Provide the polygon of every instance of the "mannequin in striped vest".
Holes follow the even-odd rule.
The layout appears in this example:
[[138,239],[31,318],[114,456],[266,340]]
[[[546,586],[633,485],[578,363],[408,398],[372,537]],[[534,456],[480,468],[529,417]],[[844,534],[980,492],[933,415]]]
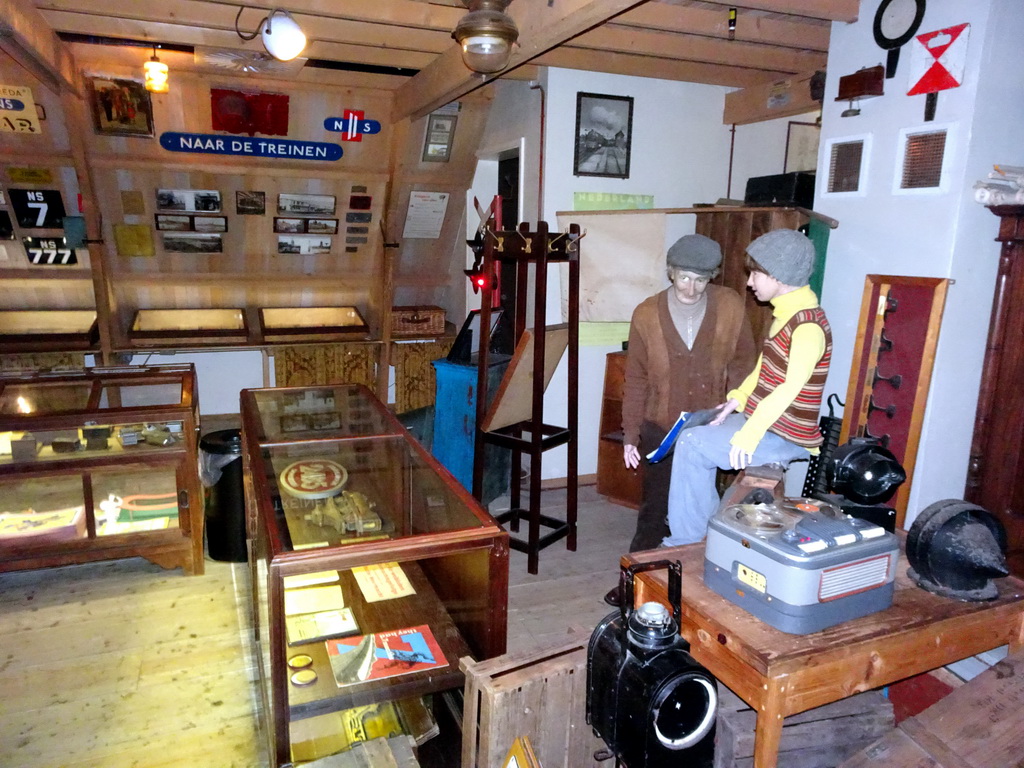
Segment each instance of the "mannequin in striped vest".
[[674,449],[668,509],[670,534],[662,543],[668,547],[702,541],[709,521],[721,502],[715,485],[716,468],[740,470],[754,464],[787,464],[817,453],[823,439],[818,429],[818,415],[831,355],[831,331],[826,317],[808,283],[815,261],[815,248],[807,237],[794,230],[778,229],[761,236],[747,246],[748,286],[759,300],[771,302],[774,319],[755,367],[739,387],[729,392],[716,417],[707,425],[682,431]]

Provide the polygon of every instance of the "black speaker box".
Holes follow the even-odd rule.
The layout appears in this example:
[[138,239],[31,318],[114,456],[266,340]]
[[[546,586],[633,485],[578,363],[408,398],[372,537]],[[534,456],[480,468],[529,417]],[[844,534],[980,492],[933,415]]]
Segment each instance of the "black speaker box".
[[745,205],[762,206],[772,205],[801,207],[809,209],[813,208],[815,176],[815,172],[793,172],[789,173],[750,178],[747,182],[744,199]]

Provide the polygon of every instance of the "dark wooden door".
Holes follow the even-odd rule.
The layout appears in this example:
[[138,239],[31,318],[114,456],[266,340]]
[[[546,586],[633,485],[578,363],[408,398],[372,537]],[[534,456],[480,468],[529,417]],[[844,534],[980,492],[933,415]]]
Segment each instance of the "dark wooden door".
[[1020,336],[1024,323],[1024,206],[999,206],[991,209],[1000,219],[998,239],[1002,244],[967,478],[965,498],[996,515],[1006,528],[1008,539],[1007,557],[1012,573],[1024,577],[1024,434],[1024,348]]

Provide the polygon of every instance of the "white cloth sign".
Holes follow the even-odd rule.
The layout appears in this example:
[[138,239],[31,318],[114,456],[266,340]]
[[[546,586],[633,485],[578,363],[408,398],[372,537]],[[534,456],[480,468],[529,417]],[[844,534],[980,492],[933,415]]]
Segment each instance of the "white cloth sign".
[[[577,223],[586,235],[580,242],[580,322],[629,322],[636,306],[647,297],[667,287],[665,260],[666,215],[662,213],[634,213],[618,214],[575,212],[558,216],[558,227],[564,231],[570,223]],[[563,320],[567,315],[568,286],[567,265],[562,265],[561,285]]]

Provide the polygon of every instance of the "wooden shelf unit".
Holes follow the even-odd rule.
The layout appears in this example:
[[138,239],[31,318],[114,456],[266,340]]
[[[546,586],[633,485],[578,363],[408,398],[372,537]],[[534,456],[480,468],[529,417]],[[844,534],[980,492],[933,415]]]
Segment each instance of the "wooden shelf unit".
[[604,386],[600,419],[596,487],[597,492],[620,504],[635,509],[639,508],[642,489],[641,483],[642,469],[630,470],[624,465],[623,454],[622,401],[625,370],[627,354],[624,350],[607,354],[604,381]]

